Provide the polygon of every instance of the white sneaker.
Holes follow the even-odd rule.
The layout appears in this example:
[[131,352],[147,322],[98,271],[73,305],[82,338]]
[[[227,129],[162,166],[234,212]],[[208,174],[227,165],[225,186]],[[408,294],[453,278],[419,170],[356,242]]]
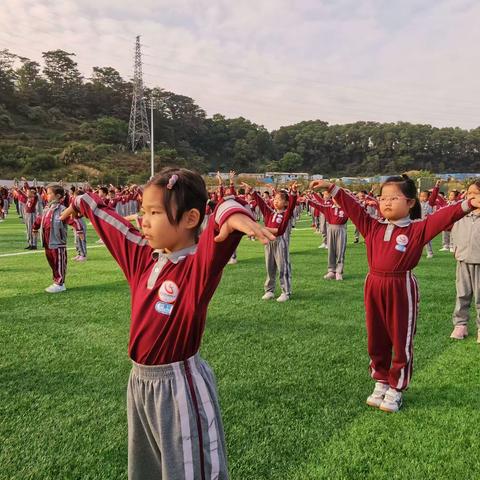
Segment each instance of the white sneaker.
[[60,285],[53,283],[55,284],[53,284],[45,289],[46,292],[49,293],[58,293],[62,292],[66,290],[66,288],[64,285]]
[[343,281],[343,275],[340,273],[336,273],[335,275],[335,279],[338,281]]
[[320,248],[325,249],[327,248],[327,244],[326,243],[322,243],[319,247]]
[[288,301],[290,298],[288,294],[282,293],[276,300],[276,301],[281,303],[284,302]]
[[449,251],[449,248],[448,248],[444,246],[440,249],[439,250],[439,251],[444,252]]
[[83,262],[87,260],[87,258],[83,256],[79,256],[74,259],[75,260],[78,262]]
[[336,276],[335,272],[328,272],[323,278],[327,280],[332,280],[336,278]]
[[270,300],[274,298],[275,296],[273,292],[267,292],[262,296],[262,300]]
[[451,252],[449,253],[455,253],[455,251],[454,247],[450,247],[449,251]]
[[375,387],[371,395],[366,400],[367,405],[378,408],[384,400],[385,395],[389,388],[388,384],[380,382],[376,382]]
[[384,398],[379,407],[383,411],[393,413],[398,412],[402,405],[402,392],[398,391],[395,389],[390,387],[385,394]]
[[228,264],[236,264],[238,263],[237,259],[232,257],[228,262]]
[[433,254],[429,253],[428,253],[426,257],[428,259],[432,259],[433,258]]
[[100,239],[96,241],[96,244],[100,244],[100,245],[104,244],[103,240],[101,239]]

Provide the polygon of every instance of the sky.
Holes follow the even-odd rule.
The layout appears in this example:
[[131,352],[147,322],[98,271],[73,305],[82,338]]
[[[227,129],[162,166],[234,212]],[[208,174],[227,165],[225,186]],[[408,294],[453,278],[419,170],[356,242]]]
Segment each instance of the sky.
[[141,35],[145,84],[192,97],[209,115],[220,113],[228,117],[242,116],[271,130],[305,120],[321,119],[332,124],[360,121],[427,123],[436,126],[457,126],[468,129],[480,126],[480,2],[472,0],[178,0],[2,0],[0,11],[0,47],[41,62],[41,52],[59,48],[76,54],[75,58],[83,75],[89,78],[93,66],[113,66],[127,79],[132,77],[135,37]]

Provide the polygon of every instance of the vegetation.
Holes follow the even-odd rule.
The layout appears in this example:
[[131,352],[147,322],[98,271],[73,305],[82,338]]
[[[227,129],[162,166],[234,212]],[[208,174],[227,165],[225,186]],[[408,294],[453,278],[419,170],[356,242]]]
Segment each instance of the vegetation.
[[[234,169],[239,172],[258,172],[268,170],[299,171],[337,176],[388,174],[413,169],[440,172],[480,172],[480,127],[469,131],[458,128],[439,128],[402,122],[385,124],[365,121],[344,125],[331,125],[318,119],[282,127],[272,132],[242,117],[229,119],[218,113],[208,118],[205,112],[192,98],[153,87],[146,89],[146,97],[154,99],[155,156],[158,167],[166,162],[189,166],[202,172]],[[43,52],[43,65],[5,50],[0,50],[0,179],[24,174],[80,180],[127,181],[146,179],[149,171],[147,155],[129,153],[126,144],[132,87],[113,67],[93,67],[91,78],[83,78],[75,61],[75,54],[61,50]]]

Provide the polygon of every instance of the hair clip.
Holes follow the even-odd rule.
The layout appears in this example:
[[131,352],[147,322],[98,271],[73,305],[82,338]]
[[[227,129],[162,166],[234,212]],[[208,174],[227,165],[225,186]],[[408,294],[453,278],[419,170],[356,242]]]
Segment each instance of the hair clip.
[[166,187],[167,189],[171,190],[178,180],[178,175],[174,174],[173,174],[170,178]]

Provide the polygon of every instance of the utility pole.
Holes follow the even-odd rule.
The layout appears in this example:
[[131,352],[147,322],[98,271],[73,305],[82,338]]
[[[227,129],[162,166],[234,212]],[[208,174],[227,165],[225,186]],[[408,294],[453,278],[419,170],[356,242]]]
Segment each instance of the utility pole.
[[150,142],[150,137],[144,96],[141,52],[140,37],[136,35],[134,72],[132,103],[129,122],[128,137],[128,145],[134,153],[138,149],[144,149]]
[[151,177],[149,178],[153,178],[154,174],[154,130],[153,109],[154,106],[153,101],[153,97],[152,95],[150,99],[151,121],[151,137],[150,141],[151,155]]

